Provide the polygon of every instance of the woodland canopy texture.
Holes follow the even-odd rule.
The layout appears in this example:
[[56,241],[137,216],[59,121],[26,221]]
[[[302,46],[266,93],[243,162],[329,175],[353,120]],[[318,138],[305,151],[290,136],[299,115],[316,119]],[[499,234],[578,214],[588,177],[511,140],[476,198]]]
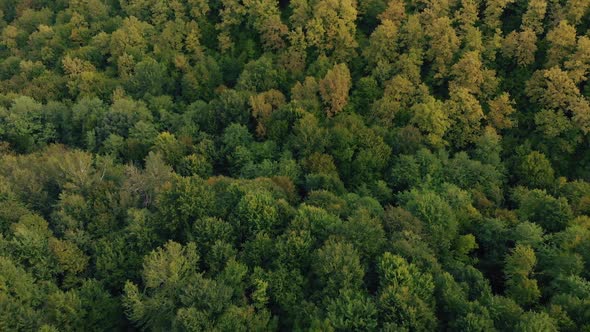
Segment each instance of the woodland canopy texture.
[[590,0],[0,0],[0,331],[425,331],[590,332]]

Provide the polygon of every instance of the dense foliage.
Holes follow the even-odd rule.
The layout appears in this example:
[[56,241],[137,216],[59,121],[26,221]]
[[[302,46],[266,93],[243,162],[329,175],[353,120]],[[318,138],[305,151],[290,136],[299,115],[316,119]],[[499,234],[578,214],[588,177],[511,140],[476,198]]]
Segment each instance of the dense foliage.
[[256,331],[279,330],[344,331],[590,331],[590,83],[590,1],[584,0],[87,0],[0,0],[0,331]]

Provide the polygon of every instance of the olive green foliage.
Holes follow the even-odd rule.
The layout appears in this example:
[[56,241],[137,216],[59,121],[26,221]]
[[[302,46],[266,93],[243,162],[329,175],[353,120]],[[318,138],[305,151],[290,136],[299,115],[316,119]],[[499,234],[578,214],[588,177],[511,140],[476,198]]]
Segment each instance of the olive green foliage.
[[0,0],[0,331],[590,331],[590,0],[219,0]]

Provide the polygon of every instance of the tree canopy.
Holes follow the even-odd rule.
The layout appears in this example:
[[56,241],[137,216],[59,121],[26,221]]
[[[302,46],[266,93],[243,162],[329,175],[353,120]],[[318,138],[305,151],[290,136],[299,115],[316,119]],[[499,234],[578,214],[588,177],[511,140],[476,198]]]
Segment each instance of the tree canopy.
[[590,0],[290,0],[0,0],[0,331],[590,331]]

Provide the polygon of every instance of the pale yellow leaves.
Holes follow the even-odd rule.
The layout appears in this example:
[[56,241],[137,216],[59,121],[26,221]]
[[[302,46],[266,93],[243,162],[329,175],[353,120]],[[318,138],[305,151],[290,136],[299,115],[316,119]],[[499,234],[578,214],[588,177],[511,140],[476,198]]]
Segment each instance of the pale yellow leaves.
[[511,128],[517,124],[515,120],[511,118],[511,115],[515,113],[514,102],[510,98],[509,94],[505,92],[493,99],[488,102],[489,111],[487,115],[487,120],[495,129],[500,130],[504,129]]
[[515,58],[518,65],[525,66],[532,64],[535,60],[535,54],[537,50],[536,41],[537,43],[537,37],[534,31],[530,28],[526,28],[520,32],[512,31],[504,40],[502,46],[502,51],[505,56]]

